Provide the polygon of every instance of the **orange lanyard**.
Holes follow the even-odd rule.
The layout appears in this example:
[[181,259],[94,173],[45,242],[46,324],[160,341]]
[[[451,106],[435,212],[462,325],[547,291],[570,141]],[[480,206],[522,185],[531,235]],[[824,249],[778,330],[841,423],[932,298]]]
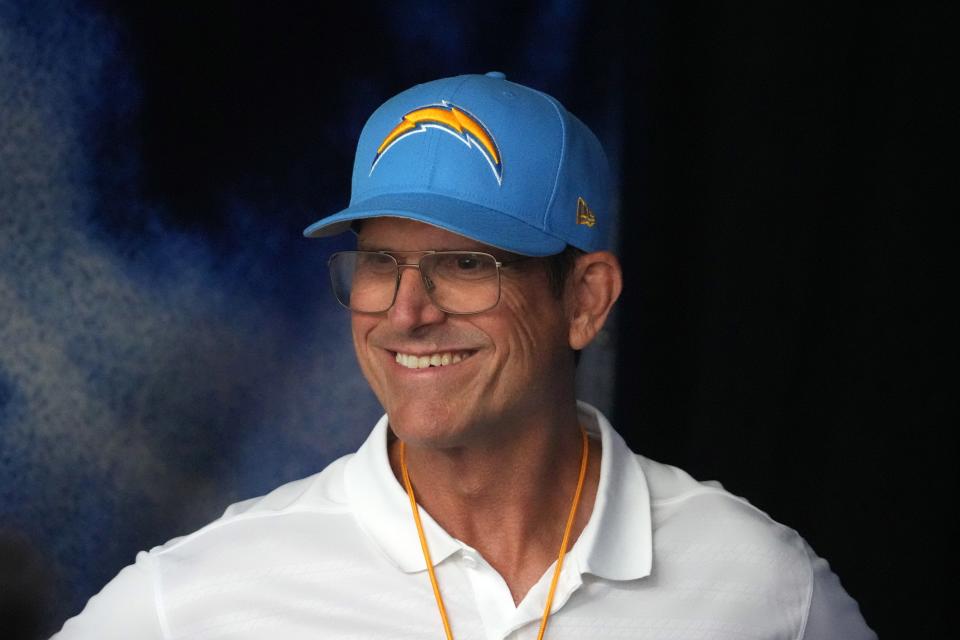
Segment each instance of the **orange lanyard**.
[[[582,448],[580,471],[577,487],[568,517],[554,572],[549,590],[537,640],[542,640],[545,632],[571,532],[580,500],[587,470],[589,451],[587,432],[581,426]],[[401,439],[399,447],[401,472],[413,515],[430,580],[447,640],[453,640],[453,638],[442,597],[439,589],[427,543],[405,461],[405,444]]]

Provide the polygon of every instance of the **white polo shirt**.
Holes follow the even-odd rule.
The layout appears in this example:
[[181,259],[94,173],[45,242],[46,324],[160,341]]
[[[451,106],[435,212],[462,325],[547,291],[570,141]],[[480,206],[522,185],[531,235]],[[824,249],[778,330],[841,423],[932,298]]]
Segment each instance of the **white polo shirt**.
[[[441,639],[443,632],[405,492],[392,473],[387,456],[388,422],[384,415],[359,451],[336,461],[319,474],[282,486],[266,496],[231,505],[221,518],[194,533],[141,553],[53,637],[57,640],[192,640]],[[803,640],[876,638],[824,560],[817,557],[798,534],[714,483],[699,483],[679,469],[634,455],[598,410],[580,402],[581,422],[603,446],[600,479],[593,514],[564,562],[546,635],[549,640],[639,638],[655,640]],[[453,632],[457,640],[535,639],[553,570],[551,566],[516,607],[506,583],[475,550],[448,534],[425,512],[423,523]]]

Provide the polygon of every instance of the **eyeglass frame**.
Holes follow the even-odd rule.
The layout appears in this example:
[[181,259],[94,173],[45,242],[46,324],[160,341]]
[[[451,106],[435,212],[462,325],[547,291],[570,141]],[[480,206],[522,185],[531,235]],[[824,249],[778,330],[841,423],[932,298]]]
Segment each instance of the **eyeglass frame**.
[[[417,268],[420,273],[420,280],[428,297],[433,305],[448,315],[473,315],[486,312],[496,307],[501,299],[501,268],[516,263],[531,259],[536,256],[520,256],[507,260],[500,260],[495,256],[484,251],[456,250],[389,251],[385,250],[371,251],[367,250],[349,250],[334,252],[328,259],[327,264],[334,296],[338,303],[352,313],[384,313],[394,306],[399,290],[402,267]],[[447,310],[434,299],[430,286],[420,266],[420,261],[426,255],[477,255],[486,256],[493,259],[497,273],[497,296],[492,305],[479,311],[459,312]],[[396,265],[396,276],[393,295],[390,304],[384,309],[380,311],[355,311],[341,301],[336,292],[336,287],[333,283],[333,273],[329,266],[337,256],[345,254],[377,254],[390,257]],[[401,263],[393,253],[414,254],[421,254],[420,259],[415,263]]]

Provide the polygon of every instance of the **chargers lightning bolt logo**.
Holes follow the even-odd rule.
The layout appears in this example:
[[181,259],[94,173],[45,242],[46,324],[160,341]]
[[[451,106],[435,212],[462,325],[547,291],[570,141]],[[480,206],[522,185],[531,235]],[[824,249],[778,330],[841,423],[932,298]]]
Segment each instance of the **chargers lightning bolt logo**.
[[502,181],[502,164],[499,149],[487,128],[474,116],[463,109],[444,100],[440,103],[420,107],[409,112],[402,117],[400,123],[389,132],[377,150],[370,171],[371,176],[382,156],[397,142],[413,134],[424,133],[427,129],[432,128],[448,133],[468,146],[477,149],[490,166],[499,185]]

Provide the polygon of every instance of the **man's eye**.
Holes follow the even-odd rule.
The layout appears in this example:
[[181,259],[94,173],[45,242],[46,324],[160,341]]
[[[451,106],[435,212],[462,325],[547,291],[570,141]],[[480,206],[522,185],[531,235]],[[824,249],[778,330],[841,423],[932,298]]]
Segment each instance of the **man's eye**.
[[461,280],[474,280],[487,278],[492,274],[496,274],[496,263],[488,256],[466,253],[468,254],[438,254],[430,269],[434,271],[438,276],[454,278]]
[[358,259],[357,266],[358,271],[370,274],[391,274],[395,272],[396,268],[395,263],[389,257],[375,254],[361,254]]

